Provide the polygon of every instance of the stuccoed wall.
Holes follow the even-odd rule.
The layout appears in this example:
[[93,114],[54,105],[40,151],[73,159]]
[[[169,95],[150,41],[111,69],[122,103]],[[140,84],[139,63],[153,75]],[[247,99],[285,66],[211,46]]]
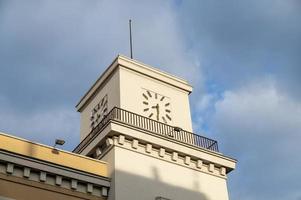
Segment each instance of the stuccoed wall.
[[116,146],[103,158],[110,163],[112,168],[110,176],[112,177],[112,182],[109,200],[137,200],[141,199],[146,200],[153,200],[159,196],[174,200],[181,200],[185,199],[194,200],[228,200],[228,196],[226,182],[226,178],[222,178],[217,176],[205,173],[186,167],[138,153],[121,147]]
[[87,103],[87,104],[81,112],[80,133],[80,139],[82,140],[90,133],[91,129],[90,125],[91,121],[90,122],[91,113],[92,109],[98,104],[105,95],[108,95],[108,112],[115,106],[119,107],[120,105],[120,97],[119,90],[120,92],[119,85],[119,72],[117,69],[108,80],[106,80],[98,90],[95,96],[91,98],[91,101]]
[[[145,89],[149,90],[169,98],[172,121],[167,123],[173,126],[178,126],[187,131],[192,131],[192,127],[188,94],[188,92],[165,83],[163,79],[159,81],[142,74],[133,71],[125,68],[120,68],[120,100],[121,108],[125,109],[144,116],[148,117],[148,114],[142,110],[146,107],[143,103],[144,99],[142,93],[145,93]],[[161,123],[163,121],[160,119]]]
[[[108,112],[115,106],[125,109],[149,118],[150,113],[143,112],[144,106],[142,93],[148,90],[166,97],[170,105],[167,109],[171,110],[171,113],[163,113],[165,117],[167,114],[171,117],[171,121],[167,120],[169,125],[178,126],[185,130],[192,132],[192,126],[188,94],[192,91],[192,87],[184,80],[156,69],[123,56],[118,56],[115,60],[92,86],[86,96],[85,94],[76,107],[81,114],[81,121],[80,132],[82,141],[91,131],[90,123],[91,111],[100,101],[105,95],[108,95]],[[165,108],[162,103],[160,106],[160,114],[164,112]],[[164,123],[163,115],[160,115],[160,121]]]

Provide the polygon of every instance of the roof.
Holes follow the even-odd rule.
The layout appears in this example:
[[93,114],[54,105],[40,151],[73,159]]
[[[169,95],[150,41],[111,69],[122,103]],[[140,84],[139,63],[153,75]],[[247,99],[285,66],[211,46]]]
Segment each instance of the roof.
[[48,146],[37,143],[32,142],[24,139],[13,136],[0,132],[0,150],[2,150],[16,154],[44,161],[66,167],[96,175],[101,176],[108,177],[107,170],[107,163],[99,160],[93,159],[88,157],[73,153]]
[[77,110],[80,111],[81,109],[97,91],[97,90],[104,82],[108,77],[113,74],[118,67],[122,67],[139,73],[152,78],[155,79],[159,80],[174,87],[180,88],[181,89],[189,93],[193,92],[192,91],[192,86],[185,80],[153,67],[145,64],[136,60],[127,57],[119,54],[109,66],[96,81],[92,86],[81,99],[76,106]]

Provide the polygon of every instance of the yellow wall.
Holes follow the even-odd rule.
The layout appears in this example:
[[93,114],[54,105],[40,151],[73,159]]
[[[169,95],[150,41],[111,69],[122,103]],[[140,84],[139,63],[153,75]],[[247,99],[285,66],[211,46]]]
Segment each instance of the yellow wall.
[[8,135],[0,132],[0,149],[10,152],[22,155],[49,162],[63,166],[75,169],[94,174],[107,177],[107,163],[76,154],[65,151],[55,149],[51,147],[35,143],[19,138]]
[[86,194],[62,188],[33,181],[27,180],[20,178],[11,176],[7,176],[3,174],[0,174],[0,199],[19,200],[42,200],[40,199],[47,200],[102,200],[105,198],[93,196],[89,194]]

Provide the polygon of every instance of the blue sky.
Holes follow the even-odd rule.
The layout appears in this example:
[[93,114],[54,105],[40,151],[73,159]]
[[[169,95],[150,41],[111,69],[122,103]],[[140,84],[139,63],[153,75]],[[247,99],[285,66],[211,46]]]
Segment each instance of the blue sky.
[[187,79],[195,88],[190,98],[195,132],[217,139],[222,152],[238,159],[237,169],[229,175],[229,191],[232,200],[281,200],[301,200],[300,146],[301,132],[301,24],[301,0],[286,0],[218,1],[214,0],[184,1],[104,1],[97,0],[81,1],[50,0],[46,1],[10,1],[0,0],[0,127],[1,131],[46,144],[52,145],[55,138],[64,138],[67,142],[64,148],[71,151],[79,141],[79,116],[74,107],[81,97],[118,53],[128,55],[128,19],[133,19],[134,55],[136,59]]

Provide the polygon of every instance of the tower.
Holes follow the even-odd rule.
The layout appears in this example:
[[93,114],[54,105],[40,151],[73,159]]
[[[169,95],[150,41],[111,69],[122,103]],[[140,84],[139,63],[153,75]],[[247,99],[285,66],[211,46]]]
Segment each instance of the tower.
[[227,174],[235,168],[236,160],[219,153],[216,141],[193,133],[189,102],[189,95],[192,91],[192,87],[184,80],[124,56],[119,55],[87,92],[76,106],[81,116],[81,126],[80,130],[81,142],[74,150],[74,152],[102,160],[108,163],[111,186],[108,199],[113,200],[133,200],[137,199],[149,200],[160,199],[181,200],[185,199],[194,200],[228,200],[227,182]]

